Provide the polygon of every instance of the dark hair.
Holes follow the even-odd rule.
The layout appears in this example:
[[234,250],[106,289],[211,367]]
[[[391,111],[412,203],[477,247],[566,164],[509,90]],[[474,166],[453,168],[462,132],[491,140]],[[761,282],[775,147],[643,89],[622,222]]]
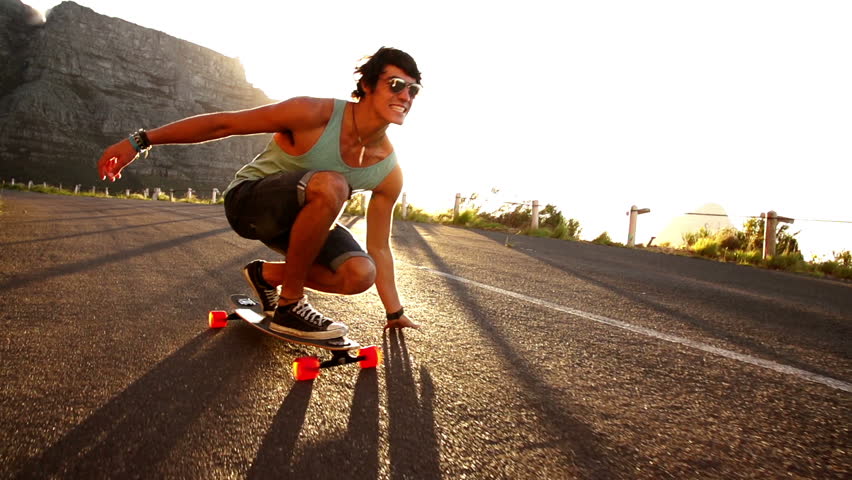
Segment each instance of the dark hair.
[[361,100],[366,94],[364,90],[365,85],[372,90],[376,87],[379,78],[384,71],[387,65],[393,65],[401,69],[408,75],[414,78],[418,84],[421,80],[421,74],[417,67],[416,63],[410,55],[400,50],[390,47],[382,47],[370,56],[364,57],[365,62],[358,66],[355,71],[357,80],[356,88],[351,95],[353,99]]

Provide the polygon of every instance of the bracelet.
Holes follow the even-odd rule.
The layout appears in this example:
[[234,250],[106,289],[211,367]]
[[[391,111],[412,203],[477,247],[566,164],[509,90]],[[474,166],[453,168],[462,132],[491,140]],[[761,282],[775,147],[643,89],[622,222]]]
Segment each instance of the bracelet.
[[139,153],[149,150],[152,146],[150,142],[144,129],[140,129],[135,132],[129,135],[128,139],[135,150]]
[[397,320],[402,317],[404,313],[404,309],[401,307],[398,312],[392,313],[388,313],[386,316],[387,320],[391,321],[393,320]]
[[132,147],[139,153],[143,150],[141,148],[136,141],[135,137],[132,133],[131,135],[129,135],[128,139]]
[[147,133],[144,129],[139,129],[137,132],[142,142],[140,143],[140,147],[144,149],[149,149],[153,146],[148,138]]

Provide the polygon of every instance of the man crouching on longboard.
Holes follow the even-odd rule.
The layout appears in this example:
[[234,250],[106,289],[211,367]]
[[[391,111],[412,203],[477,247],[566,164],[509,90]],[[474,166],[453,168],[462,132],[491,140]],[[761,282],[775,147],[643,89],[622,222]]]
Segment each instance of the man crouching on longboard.
[[[339,294],[358,294],[375,284],[388,316],[385,328],[420,327],[404,314],[395,281],[394,263],[389,240],[394,205],[403,187],[402,173],[386,130],[391,123],[402,125],[420,88],[421,75],[413,58],[400,50],[382,47],[355,71],[359,77],[352,101],[300,97],[253,109],[197,115],[148,131],[140,130],[106,149],[97,165],[101,179],[118,180],[123,169],[153,145],[199,143],[235,135],[274,133],[266,149],[238,171],[224,193],[226,217],[234,230],[241,236],[260,241],[285,256],[286,262],[253,261],[244,267],[243,274],[260,299],[267,314],[272,315],[270,329],[308,339],[327,339],[346,335],[348,327],[321,314],[306,299],[304,288]],[[354,190],[372,190],[367,215],[367,253],[336,219]]]

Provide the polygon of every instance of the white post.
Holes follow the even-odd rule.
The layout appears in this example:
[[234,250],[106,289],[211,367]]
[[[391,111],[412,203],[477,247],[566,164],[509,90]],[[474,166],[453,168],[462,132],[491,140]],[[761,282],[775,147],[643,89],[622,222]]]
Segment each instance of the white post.
[[217,188],[213,188],[212,192],[211,201],[213,204],[217,203],[217,198],[219,193],[220,193],[218,189]]
[[776,211],[769,211],[765,216],[766,221],[765,222],[764,243],[763,248],[763,258],[765,259],[776,255],[776,230],[778,218]]
[[193,197],[193,192],[192,188],[188,188],[186,196],[187,199],[191,200]]
[[169,193],[170,202],[174,202],[174,190],[170,188]]
[[143,196],[146,200],[149,196],[149,189],[147,188],[146,187],[143,191]]
[[75,184],[74,195],[79,194],[81,185],[77,184],[76,186]]
[[125,190],[125,195],[126,197],[130,197],[130,190],[128,189]]
[[404,221],[407,217],[407,211],[408,207],[407,198],[407,194],[404,192],[402,195],[401,212],[402,218]]
[[460,193],[457,193],[455,197],[455,203],[454,208],[453,219],[454,221],[458,218],[460,213],[461,195]]
[[15,184],[15,180],[13,177],[11,180],[11,185],[14,186]]
[[28,183],[28,185],[27,189],[30,190],[32,189],[33,183],[31,180]]
[[532,202],[532,207],[531,230],[535,230],[539,228],[539,210],[540,208],[538,199]]
[[107,186],[105,189],[105,196],[109,197],[109,190]]
[[628,213],[629,217],[629,228],[627,244],[628,247],[633,247],[635,244],[635,238],[637,222],[637,218],[639,214],[649,213],[651,209],[644,208],[640,209],[635,205],[633,205]]
[[153,194],[152,199],[158,201],[161,193],[161,189],[160,187],[156,187]]

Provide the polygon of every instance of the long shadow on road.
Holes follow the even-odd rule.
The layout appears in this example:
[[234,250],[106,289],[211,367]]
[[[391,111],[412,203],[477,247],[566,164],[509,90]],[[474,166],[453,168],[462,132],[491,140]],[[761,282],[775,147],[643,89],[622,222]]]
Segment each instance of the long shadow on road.
[[87,259],[68,264],[63,264],[46,268],[27,274],[17,276],[5,281],[0,281],[0,291],[13,288],[19,288],[34,282],[42,281],[48,278],[72,274],[94,269],[115,262],[123,262],[132,257],[143,256],[159,251],[179,246],[221,234],[231,232],[231,227],[226,227],[175,238],[171,238],[132,249],[119,251],[94,259]]
[[[567,403],[565,396],[555,397],[552,388],[546,381],[535,374],[539,368],[530,363],[503,331],[481,313],[489,310],[476,299],[471,287],[457,282],[448,282],[447,286],[454,289],[457,298],[466,306],[467,318],[474,322],[507,363],[515,366],[505,372],[515,375],[515,379],[522,387],[522,394],[528,397],[527,408],[539,410],[537,417],[543,419],[539,426],[554,440],[552,444],[562,451],[565,458],[564,463],[577,469],[580,478],[630,478],[632,473],[629,465],[635,462],[641,462],[638,451],[624,451],[621,447],[609,443],[589,427],[572,416],[572,412],[580,410]],[[454,269],[439,256],[423,238],[417,229],[411,228],[412,235],[405,235],[410,242],[409,247],[422,252],[435,269],[452,274]]]
[[384,333],[383,343],[388,402],[389,455],[391,463],[390,479],[436,479],[441,477],[439,447],[435,429],[434,401],[435,397],[435,387],[428,369],[421,367],[416,373],[413,368],[403,333],[395,330]]
[[[187,432],[210,410],[227,404],[228,391],[252,383],[250,364],[261,361],[271,354],[268,350],[251,348],[248,343],[253,332],[246,329],[241,333],[232,330],[215,348],[209,348],[213,339],[219,332],[207,331],[200,334],[117,395],[35,458],[30,459],[19,471],[17,478],[157,478],[163,476],[161,463],[170,458],[177,442],[187,436]],[[232,355],[241,343],[239,361],[221,361],[228,355]],[[202,442],[202,436],[198,444],[210,446],[210,442]],[[219,436],[214,432],[206,432],[213,438]],[[211,365],[216,365],[215,374],[211,374]]]
[[377,478],[379,465],[378,457],[379,445],[379,388],[375,370],[362,370],[356,383],[348,426],[341,438],[327,442],[309,443],[297,459],[294,455],[309,406],[313,382],[296,382],[277,413],[263,441],[247,478],[253,479],[272,478]]

